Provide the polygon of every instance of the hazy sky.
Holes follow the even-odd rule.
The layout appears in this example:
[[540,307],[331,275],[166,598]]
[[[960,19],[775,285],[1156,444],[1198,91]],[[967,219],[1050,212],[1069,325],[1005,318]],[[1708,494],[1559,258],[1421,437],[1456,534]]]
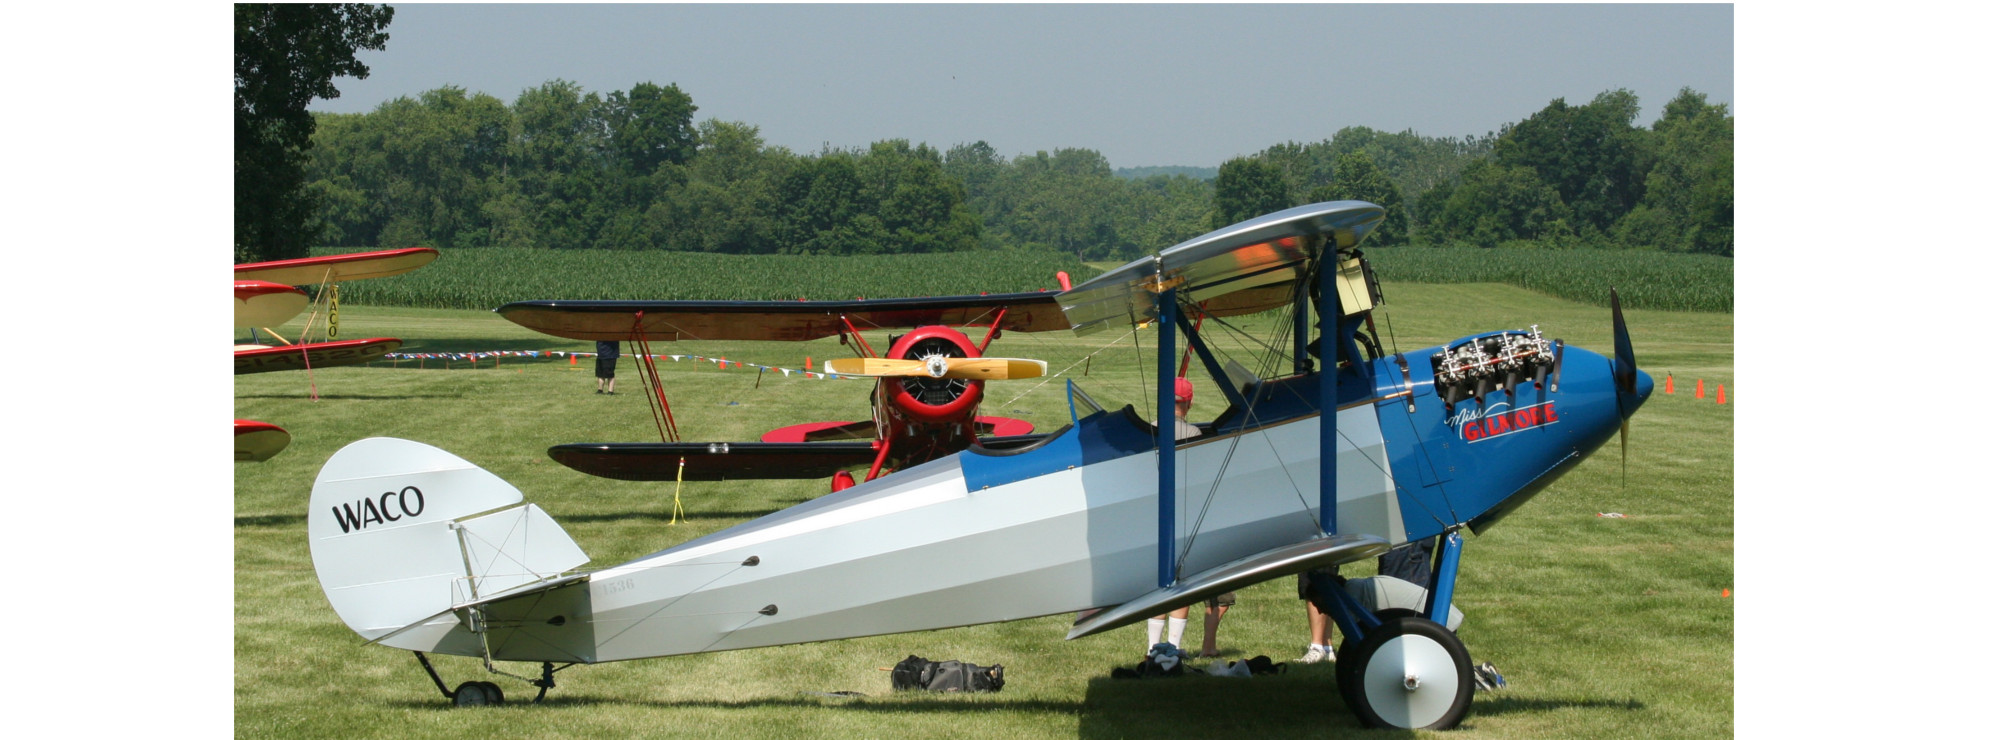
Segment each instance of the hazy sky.
[[314,102],[314,111],[363,112],[393,98],[453,85],[513,102],[523,90],[560,77],[602,94],[646,82],[678,84],[698,105],[696,120],[719,118],[758,125],[767,142],[803,153],[900,137],[940,148],[983,139],[1005,155],[1076,146],[1101,151],[1115,167],[1158,165],[1211,166],[1285,141],[1316,142],[1349,125],[1441,136],[1480,135],[1525,118],[1559,97],[1580,105],[1607,89],[1628,88],[1640,96],[1643,126],[1684,86],[1706,94],[1711,103],[1733,103],[1733,7],[1717,5],[396,5],[386,51],[360,54],[372,76],[337,80],[341,98]]

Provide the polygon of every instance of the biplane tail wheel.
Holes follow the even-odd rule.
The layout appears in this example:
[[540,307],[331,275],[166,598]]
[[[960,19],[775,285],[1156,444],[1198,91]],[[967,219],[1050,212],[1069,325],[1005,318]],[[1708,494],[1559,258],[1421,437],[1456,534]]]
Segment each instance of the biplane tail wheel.
[[1444,730],[1456,726],[1466,714],[1474,691],[1471,660],[1461,641],[1446,628],[1424,617],[1393,617],[1365,636],[1361,642],[1338,656],[1337,678],[1342,695],[1364,726],[1380,728]]
[[498,705],[504,703],[504,695],[496,683],[482,681],[461,683],[453,693],[452,698],[455,706],[471,706]]

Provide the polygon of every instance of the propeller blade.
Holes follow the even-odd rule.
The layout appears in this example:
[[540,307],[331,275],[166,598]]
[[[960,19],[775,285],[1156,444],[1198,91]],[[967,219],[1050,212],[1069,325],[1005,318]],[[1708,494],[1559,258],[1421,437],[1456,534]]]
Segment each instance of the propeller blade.
[[857,358],[830,359],[824,363],[824,372],[831,374],[876,377],[896,377],[909,376],[924,377],[930,375],[922,361],[880,358]]
[[1629,429],[1629,419],[1621,420],[1620,431],[1621,469],[1621,485],[1624,485],[1627,471],[1627,436]]
[[827,373],[871,377],[925,377],[972,380],[1001,380],[1037,378],[1046,374],[1047,363],[1039,360],[1003,358],[948,358],[941,357],[928,360],[876,358],[846,358],[826,361],[825,368]]
[[1626,395],[1637,395],[1637,366],[1628,329],[1623,317],[1618,296],[1614,287],[1611,291],[1611,307],[1613,311],[1615,360],[1613,374],[1619,392],[1622,412]]
[[1613,314],[1614,348],[1612,372],[1618,409],[1621,416],[1620,437],[1621,459],[1621,477],[1627,455],[1626,445],[1629,428],[1629,418],[1648,397],[1652,389],[1651,379],[1638,369],[1629,332],[1623,316],[1619,299],[1614,287],[1611,291],[1611,306]]

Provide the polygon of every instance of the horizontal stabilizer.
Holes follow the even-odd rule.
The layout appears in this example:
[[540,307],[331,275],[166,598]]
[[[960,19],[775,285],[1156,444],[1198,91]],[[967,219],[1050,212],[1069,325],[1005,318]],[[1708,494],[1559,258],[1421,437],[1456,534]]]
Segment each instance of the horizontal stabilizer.
[[1174,585],[1153,591],[1114,607],[1106,608],[1076,622],[1066,639],[1075,639],[1130,624],[1215,596],[1268,580],[1325,566],[1333,566],[1379,555],[1392,547],[1386,539],[1370,535],[1340,534],[1279,547],[1226,563],[1182,579]]
[[424,618],[370,640],[368,644],[390,641],[407,632],[429,625],[456,625],[458,621],[454,614],[460,610],[467,609],[538,593],[542,593],[588,580],[592,573],[575,573],[537,582],[455,603]]

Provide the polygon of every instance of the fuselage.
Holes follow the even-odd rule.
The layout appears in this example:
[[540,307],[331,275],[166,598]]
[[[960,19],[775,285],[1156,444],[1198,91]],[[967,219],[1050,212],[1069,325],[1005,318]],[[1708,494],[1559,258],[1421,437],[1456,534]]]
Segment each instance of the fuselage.
[[[487,605],[487,645],[498,660],[600,662],[933,629],[1050,615],[1122,603],[1157,588],[1159,474],[1153,428],[1128,408],[1090,412],[1033,447],[1003,451],[969,448],[591,575],[574,585]],[[1318,375],[1309,372],[1250,385],[1236,404],[1176,447],[1174,554],[1178,572],[1188,573],[1326,534],[1319,525],[1320,415],[1328,404],[1338,412],[1336,533],[1366,533],[1397,543],[1467,526],[1478,531],[1513,510],[1616,433],[1623,418],[1609,359],[1575,347],[1563,348],[1557,372],[1445,403],[1437,394],[1432,357],[1460,343],[1342,367],[1334,403],[1321,404]],[[461,628],[434,650],[478,654],[478,643]],[[1640,402],[1652,384],[1640,373]]]

